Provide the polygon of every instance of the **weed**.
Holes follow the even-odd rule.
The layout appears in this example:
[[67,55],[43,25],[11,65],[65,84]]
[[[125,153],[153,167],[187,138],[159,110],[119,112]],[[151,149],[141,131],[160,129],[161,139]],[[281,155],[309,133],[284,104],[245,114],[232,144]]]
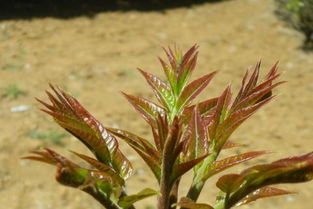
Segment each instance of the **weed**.
[[16,99],[21,96],[26,94],[26,92],[20,88],[17,84],[12,84],[8,86],[3,90],[2,97],[13,99]]
[[7,71],[14,70],[19,70],[23,69],[23,66],[20,64],[13,63],[10,63],[3,65],[1,69],[4,70],[9,70]]
[[26,133],[26,137],[27,136],[33,139],[37,139],[49,142],[51,142],[56,145],[63,146],[64,146],[63,139],[63,138],[67,136],[67,134],[65,133],[61,133],[55,130],[45,131],[41,131],[36,128],[30,130]]
[[313,48],[313,0],[276,0],[278,5],[278,7],[276,11],[280,16],[288,22],[295,28],[302,32],[305,36],[304,49],[312,50]]

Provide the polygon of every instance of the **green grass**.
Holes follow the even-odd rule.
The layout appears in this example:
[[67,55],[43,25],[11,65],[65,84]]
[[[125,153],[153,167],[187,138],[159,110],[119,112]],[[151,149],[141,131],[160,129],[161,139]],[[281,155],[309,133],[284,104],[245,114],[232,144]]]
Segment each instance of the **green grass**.
[[4,65],[1,67],[1,70],[8,71],[18,70],[16,71],[21,70],[23,69],[23,65],[14,63],[8,63]]
[[22,90],[17,84],[12,84],[8,86],[3,90],[3,91],[1,95],[1,96],[5,98],[16,99],[21,96],[26,94],[26,91]]
[[62,133],[55,130],[45,131],[41,131],[36,128],[30,130],[26,133],[26,137],[27,136],[33,139],[37,139],[42,140],[48,142],[50,142],[56,145],[63,146],[64,146],[62,139],[68,135],[66,133]]

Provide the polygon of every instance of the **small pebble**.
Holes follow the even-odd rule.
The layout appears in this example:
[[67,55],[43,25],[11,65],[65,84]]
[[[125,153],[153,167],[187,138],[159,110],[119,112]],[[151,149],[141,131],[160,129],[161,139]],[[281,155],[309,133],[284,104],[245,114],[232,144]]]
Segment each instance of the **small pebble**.
[[28,111],[31,107],[32,106],[24,105],[21,105],[17,106],[11,107],[11,112],[15,113],[19,112],[23,112]]

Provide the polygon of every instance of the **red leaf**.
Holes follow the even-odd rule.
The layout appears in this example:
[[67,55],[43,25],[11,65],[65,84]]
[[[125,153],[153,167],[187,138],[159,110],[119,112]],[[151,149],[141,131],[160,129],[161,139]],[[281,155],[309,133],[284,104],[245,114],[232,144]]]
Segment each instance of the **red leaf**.
[[154,158],[148,154],[135,147],[132,146],[132,147],[141,157],[146,163],[149,167],[158,181],[159,182],[161,178],[161,163]]
[[[200,115],[204,118],[209,116],[210,113],[211,115],[213,111],[215,106],[216,106],[218,98],[213,98],[204,101],[197,104]],[[192,115],[194,109],[196,105],[191,105],[191,106],[184,108],[181,118],[182,123],[185,124],[189,122]]]
[[243,145],[236,143],[233,142],[228,140],[228,141],[225,142],[222,148],[223,149],[231,149],[231,148],[243,146]]
[[[36,161],[46,162],[57,166],[56,180],[63,185],[78,188],[92,195],[99,192],[104,193],[109,197],[113,191],[116,198],[120,196],[121,189],[124,184],[124,182],[122,178],[118,176],[115,172],[109,169],[105,171],[101,171],[83,168],[70,161],[64,157],[57,153],[49,149],[44,150],[46,151],[32,152],[32,153],[38,156],[32,156],[26,157],[23,159],[38,160]],[[102,163],[94,159],[88,157],[84,155],[78,154],[81,157],[97,167]],[[103,164],[99,167],[103,168],[106,166]]]
[[46,148],[45,151],[34,151],[30,153],[35,154],[32,156],[28,156],[21,158],[24,159],[33,160],[42,162],[47,163],[53,165],[62,164],[60,165],[65,166],[72,169],[79,167],[79,166],[74,163],[66,158],[57,153],[50,149]]
[[170,48],[169,47],[167,51],[164,47],[164,50],[167,56],[171,66],[170,68],[161,58],[160,60],[164,70],[165,74],[166,74],[170,84],[173,92],[176,96],[180,95],[181,91],[185,86],[190,76],[196,65],[198,52],[197,51],[198,46],[194,45],[182,56],[181,52],[176,48],[175,47],[174,51]]
[[153,130],[154,136],[155,137],[154,139],[155,143],[159,145],[158,148],[159,151],[162,151],[164,147],[165,142],[168,136],[169,129],[169,125],[168,122],[167,117],[162,117],[160,114],[157,119],[157,130]]
[[227,193],[229,193],[233,191],[235,186],[234,187],[234,182],[241,176],[238,174],[228,174],[226,175],[225,175],[219,178],[218,182],[217,180],[216,186],[224,192]]
[[159,114],[161,115],[165,115],[165,110],[161,107],[150,101],[145,99],[144,98],[126,94],[127,93],[123,93],[124,95],[127,99],[133,106],[143,117],[150,125],[154,125],[155,121]]
[[212,176],[227,169],[231,167],[247,161],[268,153],[264,151],[255,151],[253,152],[249,152],[229,157],[226,158],[218,161],[213,162],[209,167],[208,170],[209,170],[203,178],[204,181],[211,177]]
[[233,132],[247,119],[252,115],[261,107],[268,102],[274,97],[272,96],[254,105],[243,108],[232,113],[220,124],[218,126],[216,130],[216,134],[215,136],[218,141],[217,148],[218,149],[225,145],[224,144]]
[[174,103],[174,98],[172,95],[172,93],[169,87],[166,83],[156,76],[146,72],[140,69],[138,69],[143,76],[144,76],[148,83],[151,87],[156,97],[159,101],[161,103],[169,110],[171,109]]
[[[257,102],[259,102],[261,98],[262,98],[270,92],[271,92],[271,90],[279,85],[283,84],[285,82],[279,82],[270,86],[268,86],[257,91],[253,91],[251,94],[244,98],[233,107],[232,106],[232,111],[241,109],[242,108],[247,107],[247,106],[255,104]],[[267,96],[266,98],[263,99],[267,99]]]
[[205,154],[204,156],[194,159],[191,160],[180,164],[175,166],[174,171],[171,178],[173,182],[179,178],[181,176],[187,172],[191,169],[193,168],[205,159],[208,155],[209,154]]
[[218,180],[217,185],[223,192],[227,193],[229,197],[226,203],[226,207],[230,208],[251,193],[265,186],[274,184],[289,183],[296,183],[309,181],[313,179],[313,152],[303,155],[282,159],[269,164],[256,165],[241,172],[241,174],[232,174],[223,176]]
[[153,146],[149,141],[132,133],[128,131],[122,130],[121,129],[107,128],[108,131],[118,137],[126,141],[130,146],[135,147],[139,149],[147,154],[152,156],[153,157],[157,160],[161,159],[160,158],[160,154]]
[[[166,54],[171,66],[173,70],[176,70],[177,68],[177,59],[171,48],[168,48],[168,51],[167,49],[163,47],[163,49]],[[176,71],[175,74],[177,74]]]
[[82,154],[72,151],[72,153],[73,153],[79,157],[84,160],[97,169],[101,172],[105,172],[106,174],[111,176],[115,181],[119,182],[120,185],[124,185],[124,180],[110,167],[104,164],[97,160]]
[[204,117],[208,115],[212,110],[212,108],[216,106],[218,99],[219,98],[212,98],[210,99],[209,99],[199,103],[198,106],[199,111],[202,117],[203,115]]
[[267,75],[262,83],[258,85],[257,84],[260,66],[260,61],[256,66],[254,71],[251,75],[248,82],[247,83],[248,75],[249,74],[247,71],[243,79],[241,88],[232,106],[231,111],[235,111],[249,105],[252,105],[267,98],[267,97],[271,96],[271,90],[277,86],[283,83],[284,82],[275,83],[277,84],[273,84],[271,83],[281,75],[277,73],[277,63],[274,65]]
[[177,84],[177,80],[176,79],[174,70],[168,65],[165,62],[165,61],[160,58],[159,59],[159,60],[162,66],[164,72],[170,85],[172,90],[176,88]]
[[178,110],[180,110],[184,107],[191,103],[194,98],[200,94],[203,89],[207,86],[212,79],[216,73],[217,72],[213,72],[195,80],[186,86],[181,94],[178,99],[177,104]]
[[224,91],[220,97],[218,99],[217,104],[215,110],[212,115],[209,119],[208,128],[210,139],[214,139],[216,134],[216,130],[220,122],[223,121],[225,114],[230,103],[231,97],[231,90],[229,85]]
[[239,206],[250,203],[251,202],[255,201],[259,199],[264,198],[276,196],[286,195],[290,194],[294,194],[294,192],[292,192],[276,188],[267,186],[259,189],[248,195],[236,204],[235,206]]
[[207,204],[200,203],[196,203],[191,200],[191,199],[184,197],[177,203],[177,206],[180,206],[181,208],[198,209],[214,209],[213,207]]
[[234,101],[234,105],[238,103],[242,98],[246,97],[249,93],[255,86],[257,82],[259,74],[260,66],[261,62],[258,62],[255,67],[254,70],[250,76],[248,83],[247,80],[249,75],[249,71],[246,72],[244,76],[242,81],[242,85],[237,96]]
[[177,71],[178,72],[177,79],[177,86],[178,90],[179,90],[183,89],[192,73],[196,65],[197,61],[198,54],[197,50],[198,46],[196,45],[195,45],[189,49],[184,55],[181,61],[177,59],[178,65],[179,63]]
[[140,137],[130,132],[118,129],[108,128],[108,131],[126,141],[141,157],[147,164],[154,174],[159,181],[160,179],[160,155],[147,140]]
[[53,116],[55,120],[60,126],[64,128],[76,137],[82,142],[94,153],[98,160],[104,163],[113,167],[122,177],[127,178],[131,174],[132,168],[130,163],[124,155],[119,151],[118,146],[116,139],[107,132],[101,123],[94,118],[77,100],[63,91],[50,85],[56,97],[51,94],[52,93],[47,92],[49,98],[53,105],[46,104],[46,103],[39,100],[48,110],[42,110],[52,116]]
[[184,151],[183,150],[185,160],[187,161],[195,159],[208,153],[209,142],[206,130],[205,125],[201,117],[197,105],[194,110],[190,121],[184,136],[187,139],[185,144]]

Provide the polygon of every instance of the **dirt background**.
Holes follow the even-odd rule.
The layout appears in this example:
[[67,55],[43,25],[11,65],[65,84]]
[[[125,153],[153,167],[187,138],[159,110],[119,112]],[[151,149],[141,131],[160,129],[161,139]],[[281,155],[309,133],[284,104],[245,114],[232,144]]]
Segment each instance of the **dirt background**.
[[[176,43],[185,50],[196,42],[200,45],[199,63],[194,77],[219,69],[219,73],[202,97],[215,96],[221,93],[226,84],[232,82],[233,90],[238,90],[242,76],[247,68],[262,59],[263,74],[279,59],[280,69],[283,73],[282,80],[289,81],[276,91],[279,96],[247,122],[232,136],[232,140],[247,145],[243,148],[232,150],[231,153],[240,153],[249,149],[275,151],[267,158],[262,158],[230,170],[237,173],[245,167],[254,163],[266,162],[283,157],[313,151],[313,110],[313,54],[301,50],[303,35],[286,26],[274,13],[275,6],[273,0],[234,0],[220,3],[207,3],[186,8],[178,8],[161,11],[112,11],[100,12],[92,17],[80,16],[65,19],[53,17],[46,17],[26,19],[3,19],[0,23],[0,90],[3,95],[9,85],[16,84],[26,93],[15,99],[2,96],[0,105],[0,208],[7,209],[97,209],[102,207],[91,198],[80,191],[58,185],[53,178],[55,169],[38,163],[21,161],[19,157],[27,155],[29,151],[48,146],[68,156],[73,157],[67,150],[74,150],[85,153],[89,153],[77,140],[68,135],[62,139],[61,146],[48,139],[40,140],[28,133],[32,131],[63,133],[54,123],[52,119],[38,110],[39,105],[35,102],[34,97],[45,98],[44,90],[48,88],[48,83],[58,84],[70,92],[105,125],[125,128],[149,138],[149,130],[143,121],[120,94],[119,90],[151,98],[152,93],[135,69],[139,67],[161,76],[161,68],[155,56],[163,56],[160,46],[166,46]],[[266,199],[240,208],[269,209],[312,209],[313,183],[285,185],[280,187],[298,192],[299,194],[283,197]],[[149,186],[155,187],[156,183],[150,172],[132,150],[122,143],[122,148],[132,161],[136,171],[129,181],[129,194]],[[217,190],[214,184],[216,177],[209,181],[200,201],[212,203]],[[149,198],[137,204],[139,209],[154,209],[154,198]],[[11,112],[11,108],[25,104],[31,108],[23,112]],[[182,185],[182,195],[186,193],[189,184]]]

